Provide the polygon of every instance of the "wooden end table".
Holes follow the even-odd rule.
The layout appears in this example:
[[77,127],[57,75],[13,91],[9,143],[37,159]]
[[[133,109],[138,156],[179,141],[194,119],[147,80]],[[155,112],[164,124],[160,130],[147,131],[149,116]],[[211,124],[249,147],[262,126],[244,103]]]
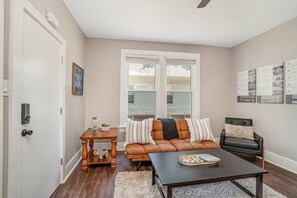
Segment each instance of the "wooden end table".
[[[97,164],[111,164],[111,168],[116,168],[116,153],[117,155],[116,148],[118,130],[117,128],[112,128],[108,131],[100,131],[96,133],[93,133],[92,129],[89,128],[82,134],[80,138],[82,141],[82,171],[84,172],[88,172],[88,165]],[[94,144],[94,140],[96,140],[97,139],[110,139],[111,141],[111,151],[109,151],[109,153],[108,157],[101,159],[94,155],[94,150],[93,148]],[[89,152],[87,146],[88,142],[90,147]]]

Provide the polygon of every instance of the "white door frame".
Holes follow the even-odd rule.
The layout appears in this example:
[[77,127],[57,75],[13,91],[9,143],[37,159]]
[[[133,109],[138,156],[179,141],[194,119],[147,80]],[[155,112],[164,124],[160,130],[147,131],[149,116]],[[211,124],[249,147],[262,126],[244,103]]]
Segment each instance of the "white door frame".
[[0,154],[0,198],[2,198],[3,186],[3,71],[4,55],[3,57],[4,49],[4,0],[0,0],[0,44],[0,149],[1,153]]
[[[65,82],[66,66],[66,42],[60,35],[46,20],[27,0],[11,0],[11,13],[10,40],[9,63],[9,89],[12,97],[9,97],[9,145],[8,168],[8,198],[21,197],[22,190],[21,186],[21,165],[21,143],[22,139],[21,132],[22,128],[21,124],[21,98],[22,76],[22,63],[23,57],[22,53],[23,47],[23,12],[25,12],[29,15],[54,37],[61,45],[62,49],[61,62],[61,69],[60,106],[63,110],[63,113],[60,117],[60,142],[58,143],[60,147],[60,158],[65,160],[65,92],[66,80]],[[63,160],[60,171],[60,183],[63,183],[65,164],[64,160]]]

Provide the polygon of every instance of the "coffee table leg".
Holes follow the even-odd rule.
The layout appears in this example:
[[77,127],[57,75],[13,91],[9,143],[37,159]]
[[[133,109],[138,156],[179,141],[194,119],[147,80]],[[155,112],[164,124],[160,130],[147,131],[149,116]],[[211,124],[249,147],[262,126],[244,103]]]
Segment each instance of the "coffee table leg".
[[172,198],[172,188],[173,187],[169,186],[167,188],[167,198]]
[[82,143],[82,148],[83,146],[82,151],[82,171],[84,172],[88,172],[88,164],[87,159],[88,155],[87,144],[87,140],[83,140]]
[[257,176],[256,179],[256,197],[258,198],[262,198],[263,194],[263,175],[259,175],[261,176]]
[[153,166],[152,169],[152,185],[155,185],[155,170]]

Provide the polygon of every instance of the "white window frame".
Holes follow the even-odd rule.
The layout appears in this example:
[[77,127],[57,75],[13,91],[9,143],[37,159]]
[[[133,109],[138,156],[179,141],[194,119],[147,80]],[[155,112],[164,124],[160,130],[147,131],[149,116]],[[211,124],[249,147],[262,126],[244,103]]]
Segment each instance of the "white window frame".
[[[129,73],[129,68],[127,63],[126,65],[126,58],[128,55],[147,56],[160,56],[159,64],[156,65],[155,70],[155,90],[149,90],[152,91],[156,91],[156,110],[155,117],[167,117],[167,91],[172,91],[167,89],[167,76],[166,57],[178,59],[192,60],[196,60],[196,65],[191,67],[191,90],[186,90],[186,92],[191,92],[191,118],[200,118],[200,54],[192,53],[169,52],[163,51],[132,50],[130,49],[121,49],[121,81],[120,106],[120,126],[125,127],[125,123],[128,116],[128,93],[129,89],[128,85]],[[174,92],[178,92],[178,90],[173,90]]]

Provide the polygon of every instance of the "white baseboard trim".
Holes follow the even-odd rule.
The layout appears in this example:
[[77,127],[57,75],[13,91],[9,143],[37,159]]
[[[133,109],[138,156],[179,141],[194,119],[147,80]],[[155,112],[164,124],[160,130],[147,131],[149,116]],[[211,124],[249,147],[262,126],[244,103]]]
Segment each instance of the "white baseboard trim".
[[[110,150],[111,148],[111,143],[107,142],[95,142],[94,145],[93,149],[94,148],[96,150],[102,149],[106,149]],[[125,151],[124,142],[117,142],[117,151]]]
[[64,178],[63,183],[65,183],[66,182],[68,178],[79,163],[82,157],[81,152],[82,152],[82,148],[79,149],[79,150],[72,158],[67,164],[65,167],[65,180]]
[[264,155],[265,161],[266,161],[277,166],[287,170],[296,174],[297,174],[297,161],[295,161],[293,160],[282,156],[269,151],[265,150]]

